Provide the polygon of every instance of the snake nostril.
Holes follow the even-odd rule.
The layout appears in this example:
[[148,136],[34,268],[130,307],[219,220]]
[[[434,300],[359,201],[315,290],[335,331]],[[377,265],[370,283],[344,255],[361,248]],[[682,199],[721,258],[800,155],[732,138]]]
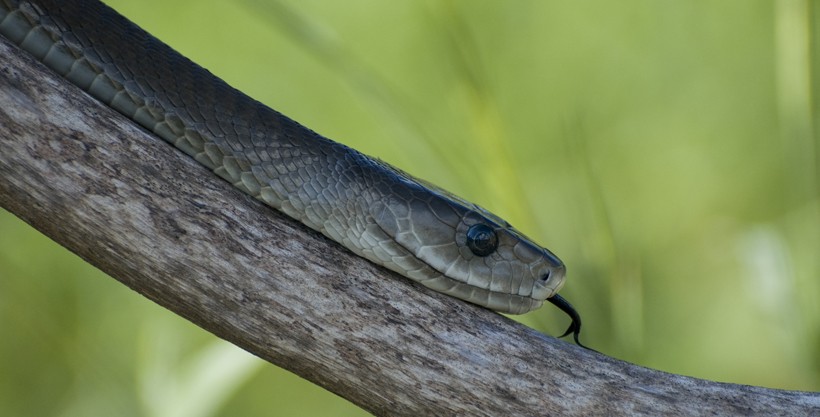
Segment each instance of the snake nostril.
[[548,270],[541,276],[540,281],[544,283],[545,283],[550,279],[551,275],[551,272],[552,271]]

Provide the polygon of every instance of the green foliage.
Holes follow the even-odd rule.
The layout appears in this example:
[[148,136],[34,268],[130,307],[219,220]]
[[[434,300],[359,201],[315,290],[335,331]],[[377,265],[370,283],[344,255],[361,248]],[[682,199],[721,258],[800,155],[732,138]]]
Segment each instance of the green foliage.
[[[653,368],[715,380],[790,389],[820,390],[820,192],[817,92],[820,35],[808,1],[729,0],[682,2],[638,0],[619,1],[344,1],[110,1],[111,5],[168,43],[245,92],[327,136],[396,165],[494,211],[555,252],[568,264],[569,278],[563,293],[584,316],[583,342],[607,354]],[[0,217],[0,329],[0,415],[121,416],[218,415],[363,415],[354,406],[270,365],[249,362],[207,334],[129,291],[4,213]],[[564,330],[566,319],[548,306],[519,320],[551,335]],[[183,403],[199,395],[213,400],[206,406]]]

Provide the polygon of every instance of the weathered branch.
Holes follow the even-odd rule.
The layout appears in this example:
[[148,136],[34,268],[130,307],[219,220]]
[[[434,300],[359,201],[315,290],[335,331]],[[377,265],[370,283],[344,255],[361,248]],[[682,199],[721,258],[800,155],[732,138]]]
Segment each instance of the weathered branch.
[[188,158],[63,81],[0,37],[0,201],[0,205],[129,287],[224,339],[320,385],[379,415],[402,416],[452,415],[532,416],[537,415],[818,415],[820,395],[711,382],[654,371],[596,354],[541,334],[494,313],[427,290],[355,256],[329,240],[243,194]]

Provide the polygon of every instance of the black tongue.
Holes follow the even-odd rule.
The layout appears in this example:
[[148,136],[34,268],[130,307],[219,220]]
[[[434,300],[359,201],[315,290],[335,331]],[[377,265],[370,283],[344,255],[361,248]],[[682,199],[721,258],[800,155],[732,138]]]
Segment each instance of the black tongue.
[[580,343],[579,338],[581,327],[581,317],[571,304],[565,299],[559,295],[557,293],[547,300],[571,317],[571,323],[564,334],[558,337],[561,338],[573,333],[573,337],[576,344],[581,347],[590,350],[594,350],[587,347]]

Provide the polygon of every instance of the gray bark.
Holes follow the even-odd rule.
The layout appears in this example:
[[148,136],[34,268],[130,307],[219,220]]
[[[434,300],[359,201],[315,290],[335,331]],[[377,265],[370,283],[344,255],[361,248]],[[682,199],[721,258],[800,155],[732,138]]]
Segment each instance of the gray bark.
[[355,256],[333,242],[238,191],[200,165],[59,78],[0,37],[0,205],[122,283],[186,319],[268,361],[312,381],[378,415],[403,416],[453,415],[522,416],[547,415],[811,415],[820,416],[820,394],[777,390],[707,381],[647,369],[588,351],[544,335],[490,311],[433,292]]

